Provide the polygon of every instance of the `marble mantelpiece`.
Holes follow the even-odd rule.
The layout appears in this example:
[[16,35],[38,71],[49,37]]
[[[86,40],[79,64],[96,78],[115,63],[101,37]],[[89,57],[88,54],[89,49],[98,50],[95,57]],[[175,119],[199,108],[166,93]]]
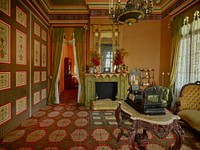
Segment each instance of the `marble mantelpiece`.
[[95,83],[98,82],[116,82],[118,83],[117,98],[119,100],[125,100],[127,96],[128,82],[128,74],[124,73],[111,73],[107,74],[85,74],[85,105],[86,107],[90,107],[92,101],[96,100],[96,95],[95,91],[96,91],[95,87]]

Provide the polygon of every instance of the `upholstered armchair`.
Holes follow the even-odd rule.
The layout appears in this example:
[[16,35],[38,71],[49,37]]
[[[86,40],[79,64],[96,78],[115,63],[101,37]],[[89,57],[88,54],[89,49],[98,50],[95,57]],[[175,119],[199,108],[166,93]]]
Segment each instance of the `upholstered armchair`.
[[181,90],[180,95],[177,102],[175,104],[174,113],[179,115],[181,119],[194,129],[200,132],[200,117],[199,119],[200,113],[200,81],[198,81],[194,83],[190,83],[183,86]]

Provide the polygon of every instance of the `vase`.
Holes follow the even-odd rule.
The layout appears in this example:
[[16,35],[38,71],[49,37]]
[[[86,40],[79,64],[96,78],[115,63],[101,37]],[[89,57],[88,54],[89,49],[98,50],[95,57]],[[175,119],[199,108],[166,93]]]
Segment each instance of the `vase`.
[[93,74],[93,67],[90,67],[90,74]]
[[119,65],[116,65],[115,72],[116,73],[120,73],[120,69]]
[[95,65],[93,68],[93,73],[96,74],[97,73],[97,69]]

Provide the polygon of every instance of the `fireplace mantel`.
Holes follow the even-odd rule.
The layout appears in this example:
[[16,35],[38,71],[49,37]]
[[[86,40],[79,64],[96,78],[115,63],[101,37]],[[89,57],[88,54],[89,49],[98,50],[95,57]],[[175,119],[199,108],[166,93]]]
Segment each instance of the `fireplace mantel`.
[[96,100],[96,95],[95,91],[96,91],[95,87],[95,83],[98,82],[117,82],[118,84],[118,89],[117,98],[120,100],[125,100],[127,95],[128,81],[128,77],[126,73],[112,73],[108,74],[85,74],[85,105],[86,107],[90,107],[91,101],[92,101]]

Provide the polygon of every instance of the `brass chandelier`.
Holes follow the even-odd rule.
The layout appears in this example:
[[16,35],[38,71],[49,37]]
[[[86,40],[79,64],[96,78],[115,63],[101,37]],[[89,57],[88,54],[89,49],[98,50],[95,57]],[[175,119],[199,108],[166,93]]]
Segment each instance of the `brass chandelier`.
[[127,23],[125,24],[131,25],[139,20],[144,19],[142,18],[149,16],[147,15],[152,14],[153,8],[153,0],[128,0],[125,5],[121,4],[121,0],[117,0],[117,1],[114,5],[113,0],[109,0],[109,18],[114,22],[112,23],[122,24]]

